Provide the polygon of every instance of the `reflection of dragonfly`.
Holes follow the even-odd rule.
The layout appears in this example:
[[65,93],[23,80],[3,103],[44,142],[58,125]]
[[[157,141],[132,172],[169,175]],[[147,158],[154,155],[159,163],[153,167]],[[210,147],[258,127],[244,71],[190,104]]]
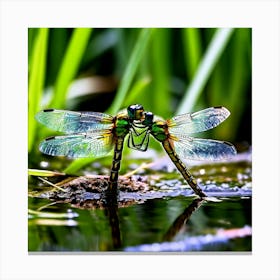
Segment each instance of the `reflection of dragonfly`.
[[141,122],[144,115],[144,108],[140,105],[132,105],[127,108],[127,111],[122,111],[114,117],[104,113],[92,112],[78,112],[50,109],[43,110],[36,115],[36,119],[41,123],[54,130],[66,133],[69,135],[50,137],[41,142],[39,149],[43,153],[54,156],[66,156],[72,158],[101,157],[106,155],[114,146],[114,154],[109,182],[109,191],[115,191],[117,188],[118,174],[121,162],[124,139],[130,132],[129,141],[129,147],[136,149],[140,149],[132,138],[142,137],[137,131],[141,126]]
[[[209,139],[203,139],[190,137],[189,134],[205,131],[213,128],[217,126],[227,118],[231,114],[225,107],[212,107],[194,113],[184,114],[177,116],[165,121],[158,117],[154,117],[153,113],[149,112],[145,112],[145,118],[143,122],[149,129],[147,130],[146,137],[147,139],[151,133],[159,142],[161,142],[166,152],[177,168],[196,194],[202,197],[206,196],[200,188],[195,180],[179,157],[203,160],[216,160],[225,159],[237,153],[233,145],[227,142]],[[145,140],[139,146],[142,144],[142,149],[145,149],[146,145],[149,141]]]
[[109,191],[113,191],[117,189],[118,174],[120,167],[124,139],[129,133],[128,146],[137,150],[146,151],[149,143],[149,134],[160,141],[169,156],[195,193],[202,197],[206,196],[178,156],[185,158],[218,160],[234,155],[236,152],[235,148],[229,143],[215,140],[194,138],[187,136],[190,134],[208,130],[217,126],[229,116],[229,111],[222,107],[213,107],[194,113],[181,115],[166,121],[154,116],[152,112],[144,112],[142,105],[132,105],[127,108],[127,111],[122,111],[114,117],[104,113],[88,112],[84,113],[50,109],[44,110],[40,112],[36,115],[37,120],[48,127],[57,131],[63,132],[69,135],[52,137],[48,138],[40,144],[40,150],[46,154],[56,156],[62,155],[74,158],[85,157],[98,157],[106,155],[114,146],[114,154],[109,182]]

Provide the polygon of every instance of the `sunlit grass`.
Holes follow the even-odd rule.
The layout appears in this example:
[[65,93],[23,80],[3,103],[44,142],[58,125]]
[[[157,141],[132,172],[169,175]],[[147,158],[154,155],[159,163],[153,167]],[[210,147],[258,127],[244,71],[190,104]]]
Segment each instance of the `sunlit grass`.
[[53,177],[56,176],[63,176],[66,174],[64,173],[49,170],[35,169],[28,169],[28,175],[35,176]]
[[[30,45],[29,66],[29,73],[28,96],[28,149],[29,153],[32,150],[35,139],[36,127],[37,125],[34,118],[35,114],[39,111],[43,92],[45,79],[46,69],[47,50],[48,36],[48,29],[44,28],[39,29],[35,38],[33,38],[33,44],[32,49]],[[30,33],[34,33],[34,31]]]
[[191,112],[199,97],[202,92],[203,88],[212,72],[219,58],[227,44],[228,41],[233,31],[233,28],[227,28],[223,29],[217,29],[214,36],[203,57],[199,64],[198,68],[195,73],[195,75],[186,92],[179,107],[176,112],[176,114],[181,114],[187,112]]

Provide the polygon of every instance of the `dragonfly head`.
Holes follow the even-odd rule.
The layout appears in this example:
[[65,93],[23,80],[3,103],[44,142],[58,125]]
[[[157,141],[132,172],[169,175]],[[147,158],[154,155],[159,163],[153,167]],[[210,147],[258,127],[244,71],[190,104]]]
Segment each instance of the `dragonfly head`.
[[154,114],[151,112],[146,112],[144,113],[145,117],[143,123],[145,126],[151,126],[153,123]]
[[136,120],[142,120],[144,116],[144,109],[142,105],[138,104],[133,104],[135,105],[130,105],[127,109],[129,119],[133,121]]

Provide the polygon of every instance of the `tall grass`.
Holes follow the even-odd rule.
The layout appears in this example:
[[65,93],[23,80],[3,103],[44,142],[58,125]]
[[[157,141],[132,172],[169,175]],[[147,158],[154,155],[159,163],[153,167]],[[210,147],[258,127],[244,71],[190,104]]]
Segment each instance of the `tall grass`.
[[[197,29],[193,28],[179,29],[162,28],[148,29],[95,29],[93,33],[90,28],[64,29],[42,29],[29,29],[29,100],[29,152],[31,156],[36,154],[36,148],[47,132],[35,122],[34,116],[38,110],[42,108],[46,90],[49,89],[51,98],[48,107],[67,109],[69,88],[78,77],[97,76],[114,76],[118,83],[115,94],[107,95],[106,101],[102,95],[93,95],[95,107],[98,102],[108,104],[106,111],[115,115],[119,109],[134,103],[143,104],[144,108],[168,119],[176,114],[201,109],[205,107],[222,105],[229,108],[233,115],[227,122],[213,132],[213,136],[217,138],[222,137],[227,140],[242,139],[238,131],[243,122],[243,117],[250,106],[251,94],[251,29]],[[88,159],[75,161],[65,170],[73,173],[93,160]],[[90,102],[84,110],[91,110]]]
[[187,111],[188,112],[192,111],[194,106],[198,100],[199,96],[202,92],[202,90],[213,70],[230,37],[232,33],[233,29],[229,28],[224,29],[218,29],[215,34],[200,63],[199,64],[194,76],[182,100],[182,102],[176,112],[177,114],[181,114]]
[[117,114],[117,113],[121,108],[127,95],[128,95],[129,89],[132,83],[132,81],[139,66],[140,61],[143,56],[146,47],[152,34],[153,29],[142,29],[139,35],[129,59],[128,63],[123,74],[123,76],[120,82],[119,88],[115,97],[111,105],[107,111],[111,114]]
[[67,91],[71,83],[75,78],[78,71],[78,68],[85,50],[87,46],[88,42],[92,29],[88,28],[76,28],[73,32],[59,71],[57,79],[54,86],[54,91],[52,99],[49,106],[53,108],[59,108],[57,109],[65,108],[67,96]]
[[[30,30],[29,33],[30,54],[29,57],[29,70],[28,101],[28,151],[31,152],[36,135],[35,136],[36,128],[36,123],[34,117],[40,108],[40,104],[44,87],[45,78],[46,70],[47,48],[48,36],[48,29],[44,28],[40,28],[35,35],[35,30]],[[32,45],[30,44],[32,40]]]
[[201,58],[202,56],[202,42],[201,33],[199,29],[193,28],[187,28],[182,30],[183,43],[184,49],[184,64],[187,69],[187,74],[188,72],[191,78],[192,79],[193,79]]

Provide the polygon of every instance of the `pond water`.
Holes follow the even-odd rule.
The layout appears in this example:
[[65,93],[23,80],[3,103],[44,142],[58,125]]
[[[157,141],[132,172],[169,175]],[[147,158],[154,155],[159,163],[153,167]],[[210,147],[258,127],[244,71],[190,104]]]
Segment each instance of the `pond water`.
[[141,181],[140,188],[134,190],[121,188],[118,207],[106,207],[100,203],[100,194],[84,187],[85,183],[73,186],[63,185],[66,191],[51,190],[44,186],[35,178],[29,178],[29,199],[28,242],[29,252],[106,252],[110,251],[125,252],[209,252],[250,252],[252,248],[252,232],[251,225],[252,219],[251,153],[245,153],[237,156],[229,162],[210,164],[193,164],[190,169],[192,173],[197,179],[202,188],[210,198],[205,202],[195,197],[191,190],[181,178],[179,173],[175,172],[164,160],[160,160],[160,166],[154,165],[145,171],[145,176],[136,176],[135,182]]

